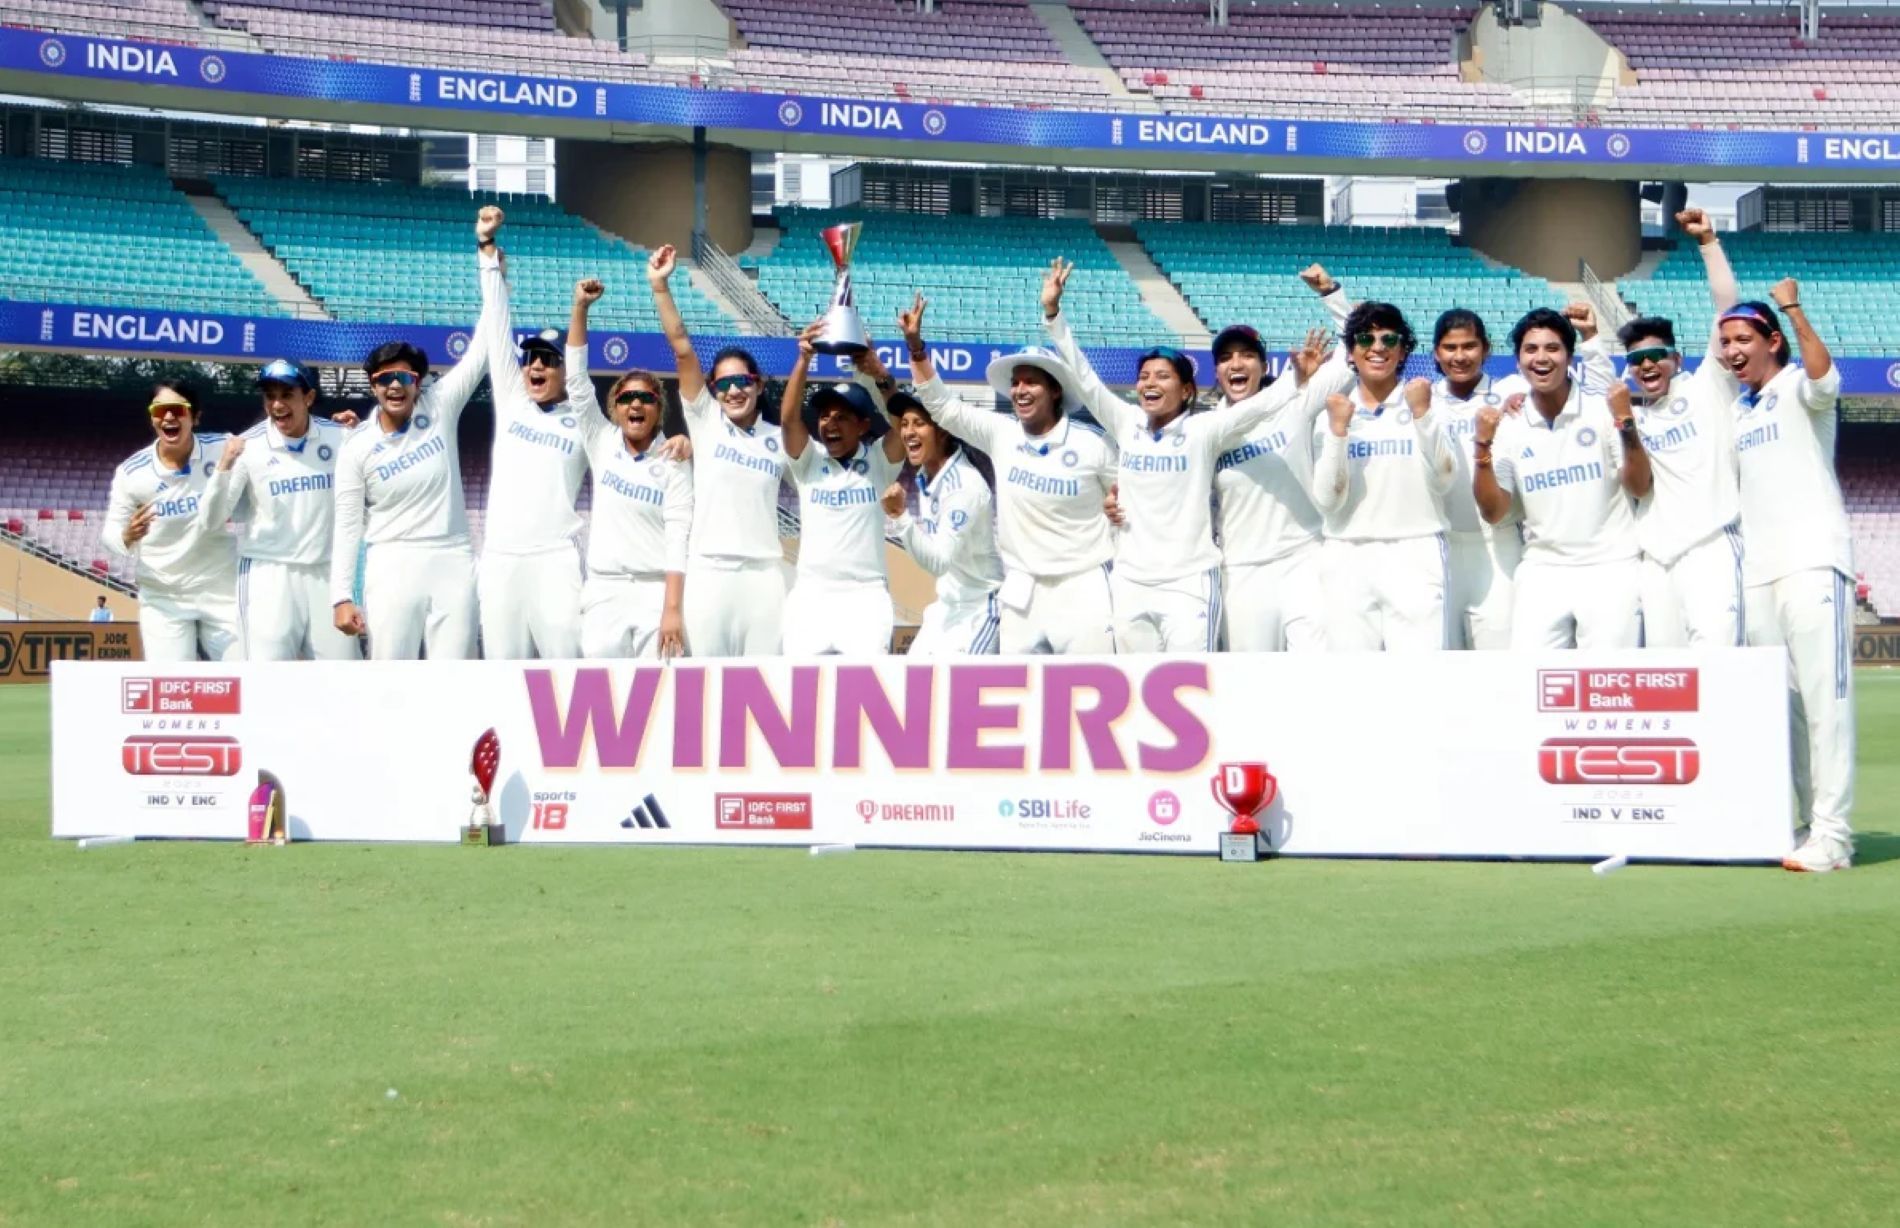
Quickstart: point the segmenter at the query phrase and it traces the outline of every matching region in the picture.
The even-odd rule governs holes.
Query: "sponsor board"
[[[1892,665],[1900,664],[1900,624],[1857,626],[1853,628],[1854,648],[1854,660],[1856,664],[1869,664]]]
[[[250,774],[266,767],[285,782],[296,839],[454,840],[468,815],[467,750],[492,725],[503,749],[492,803],[512,842],[866,844],[895,847],[1084,850],[1214,855],[1235,804],[1251,805],[1276,847],[1290,854],[1776,860],[1790,845],[1786,654],[1775,648],[1590,654],[1262,655],[673,663],[313,662],[150,667],[94,662],[61,663],[54,671],[54,834],[243,836]],[[403,738],[360,740],[339,772],[334,747],[308,737],[308,713],[404,712]],[[147,804],[153,791],[175,793],[171,804]]]
[[[54,661],[136,661],[142,657],[142,644],[136,623],[28,622],[0,623],[0,684],[48,682]]]

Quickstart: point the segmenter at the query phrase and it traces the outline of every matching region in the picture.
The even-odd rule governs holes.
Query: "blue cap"
[[[888,425],[878,413],[870,394],[857,382],[838,382],[821,387],[810,395],[805,413],[808,430],[815,434],[818,419],[824,407],[830,404],[841,404],[865,420],[869,426],[865,439],[877,439],[883,434]]]
[[[260,369],[254,382],[258,387],[268,383],[277,383],[315,391],[317,387],[316,377],[307,367],[293,360],[279,358],[271,361]]]

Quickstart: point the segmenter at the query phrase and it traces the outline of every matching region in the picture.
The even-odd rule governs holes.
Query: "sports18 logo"
[[[1640,739],[1601,739],[1567,738],[1546,740],[1539,749],[1539,771],[1544,782],[1562,785],[1685,785],[1699,777],[1700,753],[1695,743],[1685,738]]]
[[[242,751],[237,739],[225,736],[201,735],[200,736],[138,736],[126,738],[122,748],[123,767],[127,773],[138,775],[235,776],[242,768]]]

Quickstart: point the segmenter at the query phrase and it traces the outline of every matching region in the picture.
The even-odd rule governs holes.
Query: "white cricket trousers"
[[[1509,649],[1515,596],[1515,575],[1522,559],[1523,547],[1519,526],[1511,523],[1490,532],[1453,532],[1448,534],[1450,628],[1452,649],[1493,651]]]
[[[1638,647],[1641,636],[1640,595],[1640,568],[1636,558],[1600,564],[1562,565],[1527,559],[1516,569],[1511,648],[1517,649],[1609,649]]]
[[[238,600],[246,659],[273,661],[308,659],[323,660],[360,660],[361,648],[357,638],[336,630],[330,593],[328,564],[298,564],[244,557],[239,561]]]
[[[139,619],[143,661],[157,663],[193,662],[202,658],[211,661],[236,661],[244,658],[241,624],[235,594],[207,590],[182,597],[156,592],[148,586],[140,592]]]
[[[562,549],[526,555],[484,553],[478,565],[477,589],[480,608],[481,645],[483,657],[491,660],[572,659],[581,655],[580,611],[582,587],[581,564],[578,548],[571,544]]]
[[[663,575],[636,576],[589,574],[582,589],[580,603],[580,645],[583,656],[590,658],[625,658],[658,659],[660,650],[659,629],[664,610],[666,582]]]
[[[970,655],[994,655],[998,650],[1000,614],[996,596],[993,591],[979,601],[955,603],[939,600],[926,607],[922,615],[918,632],[908,650],[908,655],[935,657]]]
[[[1158,583],[1137,582],[1119,573],[1110,573],[1110,584],[1115,620],[1115,650],[1122,653],[1189,652],[1217,652],[1222,618],[1220,569],[1216,567],[1201,573]]]
[[[1792,754],[1798,825],[1810,825],[1814,834],[1851,840],[1850,814],[1854,798],[1856,738],[1851,640],[1854,582],[1832,569],[1810,569],[1746,589],[1748,643],[1760,646],[1786,645],[1790,664]]]
[[[1665,564],[1647,556],[1642,560],[1641,597],[1645,646],[1653,648],[1696,647],[1737,647],[1745,645],[1746,600],[1743,589],[1743,563],[1744,543],[1738,524],[1732,524],[1697,543],[1672,563]]]
[[[999,648],[1005,654],[1107,655],[1115,652],[1114,613],[1109,564],[1058,577],[1035,577],[1030,581],[1028,601],[1020,611],[1003,604],[999,629]]]
[[[1271,561],[1225,565],[1222,572],[1222,605],[1225,649],[1234,652],[1316,651],[1326,648],[1324,595],[1321,580],[1321,548],[1318,542]]]
[[[895,614],[886,583],[848,582],[803,578],[796,580],[784,602],[783,654],[790,656],[838,655],[857,659],[889,655]]]
[[[1328,615],[1326,634],[1328,648],[1338,651],[1435,651],[1445,649],[1449,640],[1447,592],[1447,543],[1442,534],[1386,541],[1327,540],[1322,547],[1322,572]]]
[[[780,650],[786,588],[783,566],[778,559],[737,562],[693,560],[688,566],[682,611],[689,654],[698,657],[726,657],[776,655]]]
[[[364,569],[364,614],[370,639],[370,657],[375,660],[414,660],[425,651],[430,660],[464,660],[476,657],[477,604],[473,557],[467,544],[388,542],[370,546]]]

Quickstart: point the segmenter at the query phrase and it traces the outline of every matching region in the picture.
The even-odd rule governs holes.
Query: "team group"
[[[1620,330],[1632,387],[1617,378],[1588,306],[1532,310],[1510,333],[1518,373],[1494,382],[1484,371],[1492,342],[1477,314],[1453,307],[1432,329],[1437,381],[1402,376],[1417,338],[1397,306],[1350,300],[1318,265],[1301,275],[1328,313],[1273,382],[1259,333],[1236,325],[1216,337],[1210,406],[1188,356],[1165,346],[1142,354],[1132,400],[1104,386],[1060,311],[1071,265],[1057,259],[1044,276],[1040,303],[1050,344],[996,359],[986,375],[1013,414],[960,399],[936,377],[925,340],[922,296],[898,320],[910,361],[908,391],[867,351],[851,381],[805,389],[819,324],[805,330],[775,426],[760,413],[764,380],[751,353],[730,347],[702,366],[671,296],[672,248],[652,254],[648,285],[676,361],[687,439],[663,438],[661,380],[638,370],[614,380],[603,415],[588,370],[587,318],[601,283],[578,285],[568,332],[515,341],[496,208],[476,221],[482,314],[467,354],[427,386],[428,357],[405,341],[381,345],[364,363],[377,407],[371,421],[314,417],[315,379],[298,363],[274,361],[258,374],[266,418],[238,436],[199,435],[193,390],[161,383],[149,406],[156,439],[115,474],[104,536],[108,549],[136,556],[145,654],[149,660],[355,658],[364,632],[375,659],[523,658],[884,654],[893,632],[884,543],[893,538],[938,580],[911,653],[1403,650],[1785,644],[1790,652],[1803,869],[1847,864],[1852,793],[1851,540],[1832,461],[1839,375],[1786,280],[1767,302],[1742,302],[1716,233],[1699,209],[1678,216],[1704,258],[1717,317],[1702,363],[1687,371],[1669,320],[1639,317]],[[457,447],[458,417],[485,374],[491,379],[496,418],[484,546],[474,561]],[[787,476],[800,497],[797,578],[784,582],[777,505]],[[576,503],[584,469],[593,473],[592,521],[583,568]]]

